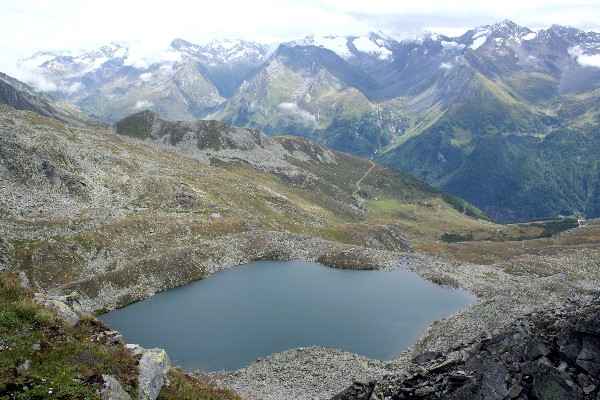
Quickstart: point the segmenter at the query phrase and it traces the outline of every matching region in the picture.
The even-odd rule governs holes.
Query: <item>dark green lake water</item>
[[[357,271],[337,269],[301,261],[260,261],[221,271],[203,280],[181,287],[162,292],[151,298],[103,315],[99,318],[123,334],[129,343],[138,343],[144,348],[159,347],[166,349],[173,363],[187,370],[201,369],[206,371],[233,370],[249,365],[258,358],[292,348],[315,345],[339,348],[371,358],[384,360],[394,357],[414,343],[425,329],[434,321],[468,307],[476,298],[465,291],[444,288],[433,284],[406,270],[398,269],[391,271]]]

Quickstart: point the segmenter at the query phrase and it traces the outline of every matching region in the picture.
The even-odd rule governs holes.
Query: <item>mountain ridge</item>
[[[490,211],[498,221],[515,221],[563,215],[600,216],[589,187],[597,185],[598,179],[584,170],[596,171],[593,159],[580,166],[577,161],[546,152],[546,157],[557,159],[544,165],[544,174],[554,187],[569,181],[574,193],[563,190],[550,195],[549,202],[541,202],[528,188],[541,186],[540,175],[531,170],[540,151],[534,137],[543,142],[552,132],[566,132],[567,137],[582,132],[594,149],[600,113],[595,101],[600,83],[600,34],[556,25],[536,31],[507,21],[475,28],[455,38],[429,32],[416,39],[398,41],[377,31],[363,37],[310,36],[303,39],[270,46],[239,40],[214,41],[202,47],[177,38],[160,61],[150,64],[137,60],[123,48],[98,53],[101,62],[110,51],[120,56],[98,64],[95,70],[93,57],[79,63],[58,54],[55,61],[65,61],[59,69],[40,66],[40,70],[58,89],[57,94],[74,102],[90,113],[114,122],[143,109],[153,110],[164,118],[175,120],[216,119],[230,124],[255,128],[274,136],[285,135],[303,136],[339,150],[372,158],[424,180]],[[523,163],[504,163],[500,171],[489,170],[493,161],[486,150],[498,137],[506,139],[500,147],[505,159],[516,157],[509,142],[521,140]],[[488,177],[518,176],[499,191]],[[60,71],[78,65],[85,74],[78,77]],[[578,153],[583,142],[570,141],[569,153]],[[473,185],[486,192],[481,196],[473,194]]]

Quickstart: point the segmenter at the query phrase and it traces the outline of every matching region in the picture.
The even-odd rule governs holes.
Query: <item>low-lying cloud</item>
[[[134,107],[137,110],[145,109],[150,108],[155,105],[154,104],[154,103],[144,100],[141,100],[137,101]]]
[[[570,48],[568,52],[577,63],[582,66],[600,68],[600,54],[592,55],[585,54],[583,49],[579,45],[574,47]]]
[[[152,73],[148,72],[147,72],[139,75],[139,79],[144,82],[147,82],[151,80],[153,75]]]
[[[74,83],[65,88],[64,87],[64,91],[70,94],[76,93],[77,92],[81,90],[85,87],[85,85],[79,82],[74,82]]]
[[[21,66],[16,72],[14,77],[32,87],[34,91],[39,92],[52,92],[57,91],[58,87],[57,85],[46,78],[35,68],[29,68],[26,66]]]
[[[282,110],[287,111],[293,114],[298,116],[307,121],[312,123],[316,122],[316,116],[301,108],[295,103],[283,102],[278,105],[278,108]]]

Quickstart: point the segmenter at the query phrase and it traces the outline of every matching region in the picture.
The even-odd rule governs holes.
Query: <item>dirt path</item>
[[[372,165],[371,166],[366,172],[362,178],[356,182],[357,189],[352,193],[352,196],[354,196],[358,193],[357,192],[361,190],[360,184],[368,175],[375,166],[376,164],[371,160],[368,161],[371,162]]]

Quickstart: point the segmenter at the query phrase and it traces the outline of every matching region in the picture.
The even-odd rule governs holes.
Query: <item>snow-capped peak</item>
[[[339,36],[333,36],[311,35],[302,39],[291,42],[288,44],[299,46],[315,46],[327,49],[332,51],[341,57],[348,60],[352,55],[348,47],[348,38]]]
[[[194,54],[200,52],[202,49],[202,47],[191,43],[182,39],[178,38],[176,39],[175,39],[171,42],[170,47],[177,51],[184,53],[190,54]]]
[[[248,62],[256,64],[262,61],[269,48],[269,46],[264,45],[254,42],[236,39],[218,39],[210,42],[200,50],[200,54],[210,60],[224,62],[235,62],[239,61]]]
[[[392,40],[380,31],[370,32],[368,37],[360,37],[352,39],[352,43],[359,52],[376,56],[383,61],[391,58],[393,54],[390,48],[390,44]]]
[[[237,46],[243,45],[245,42],[241,40],[220,39],[216,39],[208,43],[205,49],[209,50],[222,51],[228,51],[232,49]]]
[[[351,36],[347,37],[327,35],[328,36],[318,35],[311,35],[299,40],[287,43],[288,45],[305,46],[311,45],[327,49],[332,51],[342,58],[346,60],[358,55],[354,52],[377,56],[380,59],[388,59],[393,55],[389,45],[395,40],[390,38],[381,31],[370,31],[367,36]]]

